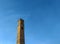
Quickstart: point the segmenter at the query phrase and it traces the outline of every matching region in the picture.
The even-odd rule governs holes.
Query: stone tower
[[[17,39],[17,44],[25,44],[24,37],[24,20],[22,19],[21,18],[18,22],[18,28]]]

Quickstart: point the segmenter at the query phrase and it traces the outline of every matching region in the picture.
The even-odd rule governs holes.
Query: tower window
[[[20,28],[23,30],[23,27]]]

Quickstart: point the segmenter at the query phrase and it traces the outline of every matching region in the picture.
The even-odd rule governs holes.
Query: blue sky
[[[60,0],[0,0],[0,44],[16,44],[17,32],[17,22],[19,18],[23,18],[25,21],[25,43],[28,44],[60,44]]]

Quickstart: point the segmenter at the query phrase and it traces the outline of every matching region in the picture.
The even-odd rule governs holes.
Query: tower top
[[[21,18],[17,21],[19,22],[20,21],[25,21]]]
[[[18,25],[23,24],[24,24],[24,20],[20,18],[18,21]]]
[[[24,21],[24,20],[20,18],[20,21]]]

